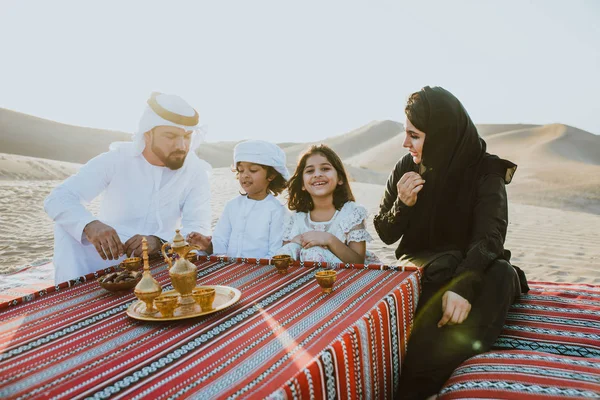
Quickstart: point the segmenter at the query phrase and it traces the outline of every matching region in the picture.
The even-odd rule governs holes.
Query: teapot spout
[[[183,250],[185,251],[181,254],[182,256],[182,258],[187,259],[188,254],[193,250],[200,250],[201,252],[202,248],[201,247],[194,245],[189,245]]]

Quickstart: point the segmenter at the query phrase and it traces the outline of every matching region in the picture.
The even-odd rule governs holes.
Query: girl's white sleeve
[[[353,204],[347,217],[342,225],[342,228],[346,236],[346,243],[355,242],[368,242],[372,241],[372,237],[368,232],[366,228],[366,221],[368,217],[368,214],[365,207],[361,205]]]
[[[290,241],[297,235],[295,227],[295,223],[297,212],[287,212],[284,219],[283,228],[283,234],[282,241]]]

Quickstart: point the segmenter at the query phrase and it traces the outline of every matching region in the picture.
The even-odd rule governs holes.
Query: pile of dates
[[[119,283],[124,282],[137,281],[141,279],[142,275],[142,271],[134,271],[124,270],[126,271],[114,272],[110,273],[100,278],[100,283]]]

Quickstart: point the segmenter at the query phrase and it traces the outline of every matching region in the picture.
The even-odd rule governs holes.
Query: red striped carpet
[[[532,282],[530,293],[522,296],[511,308],[502,333],[494,346],[497,349],[509,349],[530,350],[570,356],[600,358],[600,286],[581,284],[572,284],[537,282]]]
[[[536,399],[600,399],[600,359],[563,356],[537,352],[512,350],[488,352],[474,357],[468,360],[456,369],[439,393],[438,400],[461,399],[513,399],[517,400]]]
[[[457,368],[440,392],[439,400],[473,398],[504,399],[600,399],[600,287],[592,285],[535,282],[530,284],[531,291],[511,307],[503,332],[495,344],[494,348],[507,351],[493,351],[471,358]]]
[[[400,367],[419,294],[419,273],[414,269],[391,268],[386,266],[338,266],[338,277],[333,294],[324,295],[313,277],[316,264],[293,265],[287,275],[279,275],[273,267],[257,260],[228,260],[212,257],[198,262],[198,283],[234,286],[243,292],[240,302],[228,309],[204,317],[168,323],[148,323],[129,318],[124,312],[134,299],[132,294],[117,295],[104,290],[89,276],[36,293],[26,299],[6,304],[0,311],[0,398],[118,398],[135,399],[264,397],[270,395],[303,398],[347,397],[389,398],[397,386]],[[154,265],[153,274],[168,290],[169,281],[166,266]]]

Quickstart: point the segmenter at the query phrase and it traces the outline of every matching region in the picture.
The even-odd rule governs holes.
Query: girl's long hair
[[[308,213],[314,208],[314,204],[310,195],[306,190],[303,190],[303,174],[308,158],[315,154],[319,154],[323,156],[330,162],[337,172],[339,179],[344,183],[337,185],[333,195],[333,205],[339,211],[347,201],[355,201],[344,166],[340,158],[331,148],[324,144],[311,146],[301,157],[297,165],[295,172],[288,182],[288,208],[293,211],[304,212]]]

